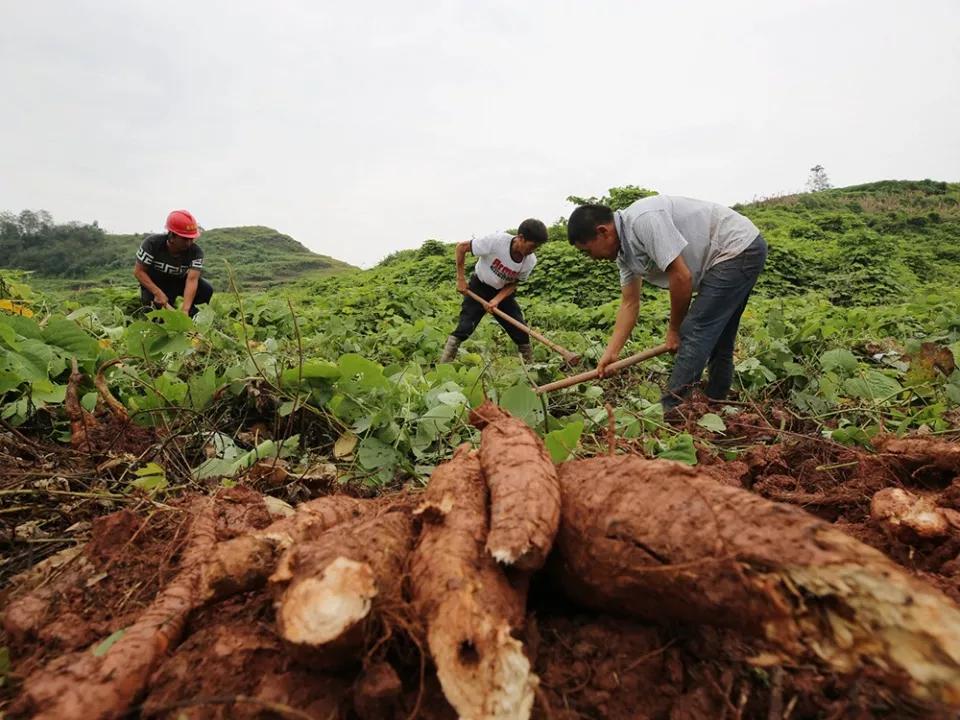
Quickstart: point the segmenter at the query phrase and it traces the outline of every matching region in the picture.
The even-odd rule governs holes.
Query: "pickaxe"
[[[538,332],[532,329],[505,313],[497,307],[489,307],[489,302],[480,297],[471,290],[467,289],[465,294],[478,302],[488,310],[507,322],[522,330],[535,339],[549,347],[561,355],[569,365],[574,366],[580,361],[580,355],[572,352],[553,342]]]
[[[535,393],[540,394],[572,386],[599,378],[598,370],[594,369],[553,382],[546,385],[535,387]],[[617,371],[644,361],[651,358],[668,352],[668,347],[663,344],[609,364],[605,370],[610,371]]]

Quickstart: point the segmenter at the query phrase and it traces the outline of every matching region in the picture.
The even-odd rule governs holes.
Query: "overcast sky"
[[[727,204],[802,189],[811,165],[822,163],[836,186],[889,178],[960,181],[960,0],[675,0],[332,2],[325,0],[286,2],[0,0],[0,210],[48,209],[58,221],[97,221],[111,232],[160,231],[168,209],[188,207],[205,227],[258,224],[274,227],[322,253],[368,267],[390,252],[436,238],[451,242],[513,226],[529,215],[550,222],[571,211],[566,195],[602,195],[610,186],[634,184]]]

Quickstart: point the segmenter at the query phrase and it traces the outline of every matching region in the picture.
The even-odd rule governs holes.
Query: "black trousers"
[[[464,296],[462,303],[458,324],[452,335],[462,341],[467,339],[474,331],[486,312],[481,304],[468,296]],[[498,294],[499,290],[480,281],[475,274],[470,277],[468,285],[469,289],[487,301],[491,300]],[[493,315],[516,345],[524,345],[529,344],[529,337],[527,333],[520,330],[498,316]],[[524,322],[521,309],[513,294],[498,304],[498,308],[506,314],[520,322]]]
[[[154,283],[165,293],[172,304],[176,298],[183,296],[186,282],[186,276],[178,277],[151,273],[150,276]],[[192,318],[198,311],[197,305],[209,303],[213,293],[212,284],[200,277],[195,297],[189,313]],[[153,309],[157,307],[153,301],[153,293],[141,284],[141,303],[146,310]]]

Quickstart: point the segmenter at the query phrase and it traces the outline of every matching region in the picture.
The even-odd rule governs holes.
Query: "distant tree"
[[[417,251],[417,257],[422,258],[429,256],[442,256],[447,254],[447,248],[441,241],[434,239],[427,239]]]
[[[614,211],[627,207],[637,200],[647,197],[658,195],[657,191],[632,185],[625,186],[610,188],[607,195],[599,198],[593,196],[586,198],[575,196],[568,196],[567,201],[577,205],[592,204],[600,204],[610,206]]]
[[[826,173],[825,169],[822,165],[818,164],[810,169],[810,174],[807,181],[807,188],[809,192],[815,192],[830,189],[832,186]]]

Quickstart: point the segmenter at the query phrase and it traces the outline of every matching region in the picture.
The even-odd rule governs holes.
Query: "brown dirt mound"
[[[503,637],[521,640],[533,674],[534,716],[545,720],[591,718],[683,720],[697,718],[949,718],[950,710],[914,699],[880,667],[869,663],[840,674],[808,658],[770,662],[771,645],[756,633],[663,621],[652,623],[576,606],[552,573],[503,576],[484,550],[489,519],[482,515],[457,537],[461,576],[446,578],[446,593],[467,588],[476,581],[469,563],[518,588],[532,580],[526,617]],[[423,629],[386,623],[367,635],[352,661],[336,669],[318,670],[281,638],[271,589],[252,589],[202,601],[188,617],[182,636],[163,653],[129,711],[143,718],[456,718],[439,685]],[[71,672],[97,665],[107,649],[102,639],[131,625],[183,569],[183,553],[192,540],[186,509],[193,498],[186,498],[166,509],[125,510],[95,522],[90,543],[70,562],[20,584],[4,598],[5,621],[15,603],[24,603],[15,633],[8,626],[0,643],[10,646],[14,668],[0,694],[0,710],[17,719],[34,711],[21,693],[27,678],[53,661],[74,662]],[[843,531],[879,549],[915,576],[957,599],[960,543],[955,535],[922,540],[893,536],[869,517],[872,494],[892,485],[930,494],[936,506],[953,509],[960,503],[960,490],[945,477],[946,461],[932,462],[913,444],[905,460],[893,448],[876,455],[813,440],[757,448],[741,460],[708,464],[693,487],[711,476],[727,487],[719,496],[736,498],[740,488],[806,508]],[[268,539],[276,521],[258,493],[238,488],[220,495],[215,502],[215,541],[240,541],[258,532]],[[466,496],[461,489],[446,499],[441,486],[416,516],[415,531],[422,539],[424,526],[438,527]],[[272,538],[268,568],[295,539],[295,533]],[[670,564],[663,548],[648,544],[636,549]],[[697,492],[668,511],[682,519]],[[439,530],[433,541],[431,553],[449,551]],[[468,669],[471,646],[453,648]],[[520,717],[491,708],[482,717]],[[685,613],[664,606],[662,617],[685,617]],[[406,597],[411,597],[409,566],[403,570]],[[390,499],[360,502],[382,509]],[[937,472],[933,490],[928,487],[930,466]],[[482,504],[488,501],[482,487],[474,491]],[[454,489],[463,476],[455,474],[448,479]],[[309,520],[289,527],[313,528]]]

